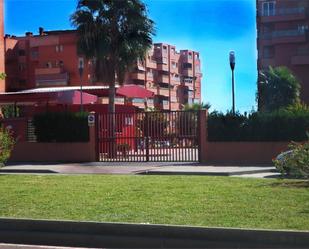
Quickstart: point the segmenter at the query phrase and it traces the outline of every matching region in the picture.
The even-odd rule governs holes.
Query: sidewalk
[[[10,164],[0,169],[0,174],[15,174],[19,173],[30,174],[122,174],[135,175],[139,174],[146,175],[204,175],[227,176],[240,176],[264,178],[265,177],[274,177],[278,175],[273,166],[225,166],[203,165],[196,163],[165,163],[153,162],[149,163],[141,162],[140,163],[124,162],[107,163],[105,162],[92,162],[88,163],[80,163],[58,164],[42,164],[36,163]]]

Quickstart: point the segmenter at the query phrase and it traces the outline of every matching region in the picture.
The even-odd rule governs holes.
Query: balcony
[[[147,68],[156,69],[157,69],[157,62],[154,60],[147,60],[146,65]]]
[[[131,79],[134,80],[143,80],[144,82],[145,78],[145,73],[132,73],[131,75]]]
[[[291,64],[294,65],[309,65],[309,51],[306,53],[298,54],[292,57],[291,60]]]
[[[69,74],[67,73],[56,73],[54,74],[41,74],[36,75],[35,79],[36,83],[36,86],[64,86],[68,85],[69,78]]]
[[[169,97],[169,92],[170,92],[168,88],[159,88],[159,95],[167,97]]]
[[[290,30],[278,30],[271,32],[263,34],[260,34],[259,38],[265,41],[263,45],[268,45],[284,43],[293,43],[306,42],[307,38],[308,31],[303,29],[292,29]]]
[[[168,72],[169,70],[169,68],[167,64],[166,64],[161,63],[157,65],[157,69],[160,71],[163,71]]]
[[[179,85],[180,83],[180,77],[173,77],[171,78],[172,80],[171,84],[172,82],[172,85]]]
[[[160,74],[157,76],[157,82],[160,83],[164,83],[169,84],[169,76],[168,75]]]
[[[306,18],[306,8],[302,7],[298,8],[282,8],[276,9],[274,13],[268,13],[262,14],[260,15],[261,21],[262,23],[266,23],[275,22],[285,21],[302,20]]]
[[[36,68],[35,71],[35,75],[43,75],[54,74],[58,74],[62,73],[62,68],[58,67],[54,67],[56,68]]]

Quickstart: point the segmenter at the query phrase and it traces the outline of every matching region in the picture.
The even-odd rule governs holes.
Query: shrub
[[[289,145],[290,151],[290,152],[286,154],[279,160],[274,160],[274,163],[276,167],[282,175],[286,175],[294,177],[298,177],[309,178],[309,141],[303,144],[292,143]]]
[[[8,130],[3,128],[0,128],[0,167],[4,165],[9,158],[15,142],[12,136]]]
[[[234,115],[230,113],[225,114],[216,112],[210,113],[208,120],[208,135],[209,141],[304,141],[307,139],[306,132],[309,131],[309,109],[303,105],[303,107],[299,106],[293,106],[286,109],[282,109],[270,113],[256,112],[249,115],[243,115],[238,113]]]
[[[33,123],[35,128],[35,133],[37,137],[37,142],[85,142],[89,141],[89,134],[88,123],[87,119],[88,113],[82,113],[60,112],[48,112],[35,115],[33,119]]]

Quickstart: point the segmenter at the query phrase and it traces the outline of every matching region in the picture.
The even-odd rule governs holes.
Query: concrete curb
[[[142,171],[136,174],[145,175],[185,175],[204,176],[234,176],[250,174],[265,173],[275,173],[279,172],[274,169],[257,169],[255,170],[247,170],[231,172],[207,172],[195,171],[197,172],[189,171],[166,171],[154,170]]]
[[[223,228],[188,227],[184,226],[151,225],[137,224],[107,223],[84,222],[62,221],[35,220],[15,219],[6,219],[4,218],[0,220],[0,243],[28,244],[54,246],[89,247],[101,248],[103,247],[112,248],[116,247],[121,248],[206,248],[308,248],[309,244],[309,232],[260,230],[231,229]]]

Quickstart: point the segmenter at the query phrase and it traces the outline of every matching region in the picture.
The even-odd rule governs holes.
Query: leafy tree
[[[274,68],[270,67],[268,70],[260,72],[258,86],[258,90],[257,99],[259,107],[259,111],[265,111],[269,112],[290,106],[300,102],[300,83],[288,68],[284,67],[280,67]]]

